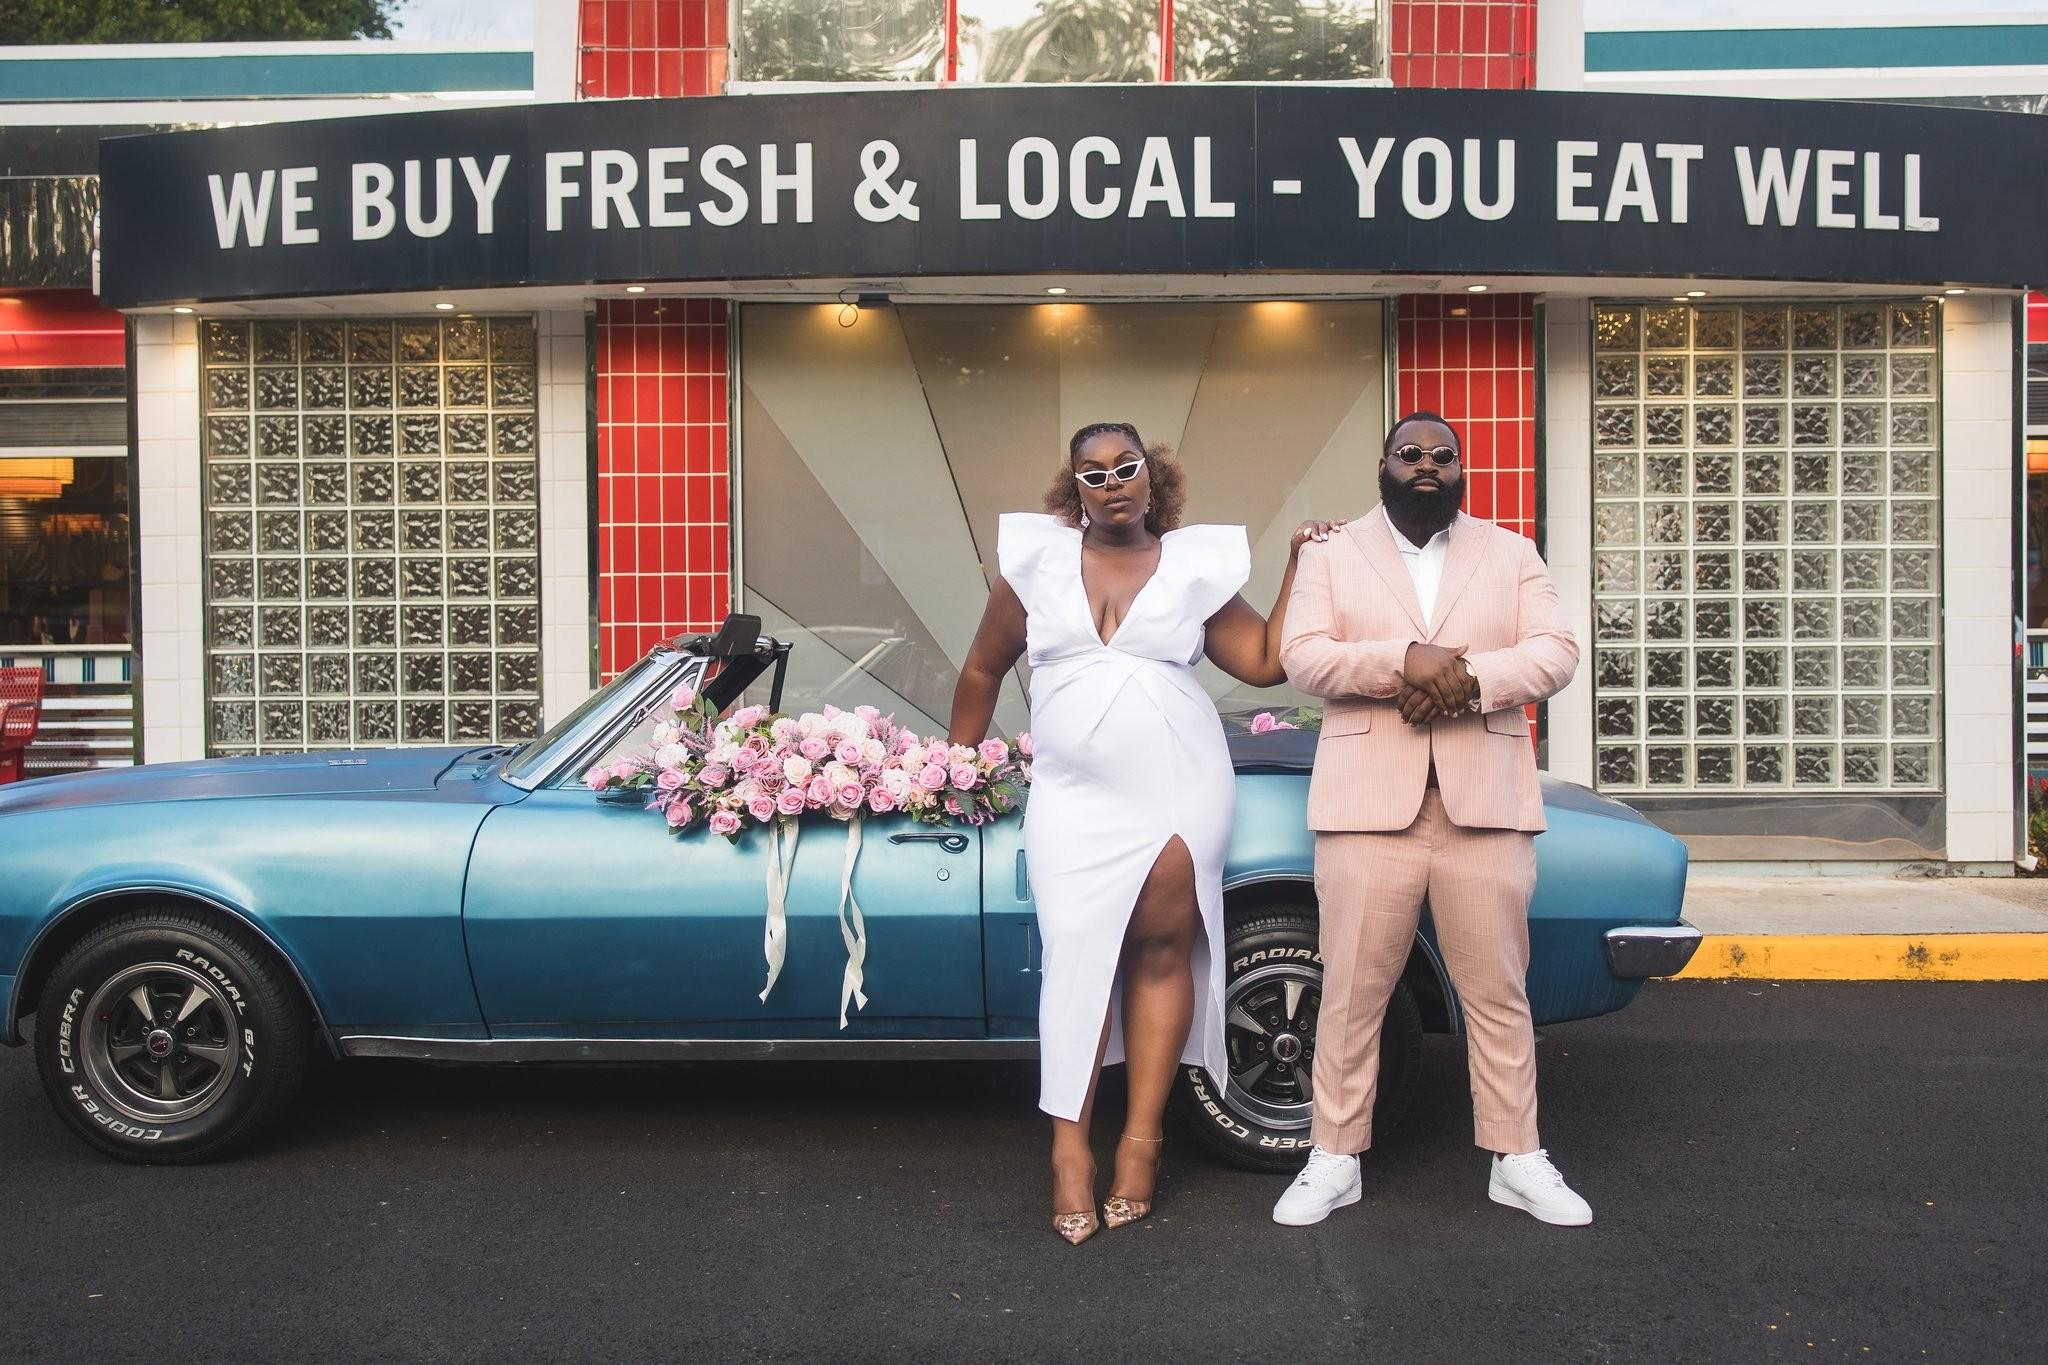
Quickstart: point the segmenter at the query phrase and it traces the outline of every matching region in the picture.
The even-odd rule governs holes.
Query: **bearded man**
[[[1313,1149],[1304,1169],[1274,1207],[1276,1223],[1310,1225],[1362,1197],[1359,1154],[1369,1148],[1383,1016],[1410,952],[1425,900],[1464,1013],[1477,1145],[1492,1152],[1490,1198],[1559,1226],[1590,1223],[1591,1207],[1568,1187],[1538,1142],[1533,1025],[1524,988],[1529,956],[1527,912],[1535,878],[1534,835],[1546,826],[1525,707],[1561,691],[1576,669],[1580,650],[1559,621],[1557,597],[1546,568],[1527,538],[1461,511],[1466,484],[1459,436],[1435,413],[1415,412],[1397,422],[1386,437],[1379,472],[1382,506],[1321,545],[1305,546],[1288,612],[1281,661],[1294,686],[1327,701],[1310,793],[1324,978],[1313,1065]]]

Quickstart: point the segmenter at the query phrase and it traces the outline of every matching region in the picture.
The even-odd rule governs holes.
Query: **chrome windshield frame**
[[[642,662],[652,663],[641,686],[622,691],[602,708],[581,718],[574,726],[540,737],[545,751],[526,775],[515,777],[509,773],[510,754],[499,774],[509,784],[527,792],[556,783],[566,772],[580,768],[638,724],[654,706],[683,684],[701,689],[712,659],[661,645]]]

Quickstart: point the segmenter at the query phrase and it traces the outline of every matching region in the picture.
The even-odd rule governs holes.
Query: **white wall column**
[[[205,669],[201,508],[200,375],[197,320],[189,316],[147,316],[134,319],[135,351],[134,396],[137,418],[136,463],[141,614],[137,661],[141,679],[141,731],[138,737],[138,762],[169,762],[204,758]]]
[[[582,311],[554,310],[537,314],[540,446],[542,703],[545,724],[558,722],[591,692],[595,642],[591,600],[586,315]]]
[[[1591,303],[1586,298],[1548,299],[1545,304],[1544,365],[1536,380],[1543,394],[1544,425],[1542,434],[1545,504],[1545,557],[1558,593],[1564,620],[1580,646],[1580,665],[1571,683],[1548,703],[1548,771],[1561,779],[1589,786],[1594,782],[1593,688],[1592,489]]]
[[[1944,785],[1947,795],[1947,856],[1951,862],[2009,862],[2014,856],[2014,771],[2012,695],[2015,664],[2011,547],[2012,521],[2017,512],[2012,491],[2014,363],[2010,297],[1985,294],[1947,299],[1942,310],[1943,657],[1945,726]]]

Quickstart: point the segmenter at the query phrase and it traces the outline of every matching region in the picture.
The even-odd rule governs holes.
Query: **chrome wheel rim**
[[[101,986],[90,999],[82,1019],[81,1058],[100,1099],[132,1120],[156,1124],[193,1119],[217,1103],[233,1078],[238,1030],[234,1008],[216,983],[185,965],[153,961],[124,969]]]
[[[1312,1067],[1322,976],[1319,966],[1299,962],[1263,965],[1229,982],[1225,998],[1225,1043],[1230,1073],[1225,1093],[1228,1104],[1242,1116],[1268,1129],[1293,1130],[1308,1128],[1312,1117]]]

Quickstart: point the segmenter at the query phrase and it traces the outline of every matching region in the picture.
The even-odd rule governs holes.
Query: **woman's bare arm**
[[[1287,681],[1280,659],[1287,607],[1293,588],[1301,547],[1311,541],[1323,541],[1346,523],[1311,521],[1298,528],[1290,542],[1289,556],[1270,616],[1264,618],[1239,594],[1208,620],[1205,650],[1208,658],[1231,677],[1254,687],[1273,687]]]
[[[949,726],[949,743],[978,745],[986,736],[993,719],[1002,681],[1022,656],[1026,646],[1026,611],[1007,580],[998,577],[989,595],[988,602],[956,685]]]

